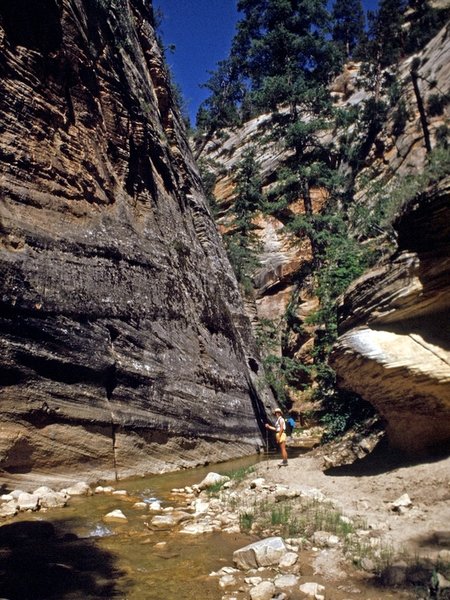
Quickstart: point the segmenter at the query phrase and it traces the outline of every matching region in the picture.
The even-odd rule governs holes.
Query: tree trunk
[[[411,69],[411,76],[415,95],[420,116],[420,119],[423,132],[425,145],[428,153],[432,150],[426,114],[424,106],[423,101],[418,83],[419,75],[416,69]]]

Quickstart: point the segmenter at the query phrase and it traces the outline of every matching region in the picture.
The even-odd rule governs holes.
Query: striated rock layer
[[[256,452],[261,442],[260,423],[270,399],[257,380],[261,372],[235,281],[206,205],[177,111],[173,107],[169,81],[153,31],[151,6],[145,0],[33,0],[3,0],[0,6],[0,207],[1,227],[0,250],[0,468],[9,473],[45,472],[66,473],[74,470],[94,479],[173,469]]]
[[[388,263],[369,272],[354,283],[345,295],[341,309],[340,335],[332,356],[332,366],[337,370],[341,386],[356,392],[374,405],[387,422],[387,432],[392,445],[406,451],[413,452],[450,447],[450,191],[450,179],[447,178],[427,195],[411,203],[397,223],[399,251]]]

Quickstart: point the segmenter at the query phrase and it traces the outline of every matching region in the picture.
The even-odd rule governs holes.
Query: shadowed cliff
[[[6,0],[0,6],[0,109],[2,113],[0,152],[0,273],[2,293],[0,299],[0,467],[12,473],[81,471],[90,478],[122,476],[179,468],[254,452],[261,442],[259,425],[271,398],[258,381],[261,371],[236,284],[206,204],[178,114],[172,99],[170,83],[153,29],[153,16],[148,1],[41,0],[31,3]]]

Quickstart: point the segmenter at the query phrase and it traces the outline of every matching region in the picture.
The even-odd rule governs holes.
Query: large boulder
[[[237,550],[233,554],[233,561],[237,567],[244,570],[261,567],[278,565],[283,557],[288,551],[283,539],[279,537],[270,537],[251,544]]]

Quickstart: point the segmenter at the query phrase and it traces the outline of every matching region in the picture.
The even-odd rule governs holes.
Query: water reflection
[[[71,521],[59,521],[55,524],[47,521],[33,521],[29,520],[3,525],[0,529],[0,596],[13,600],[75,599],[112,598],[121,597],[114,582],[123,574],[116,568],[114,556],[88,539],[81,539],[74,533]]]

